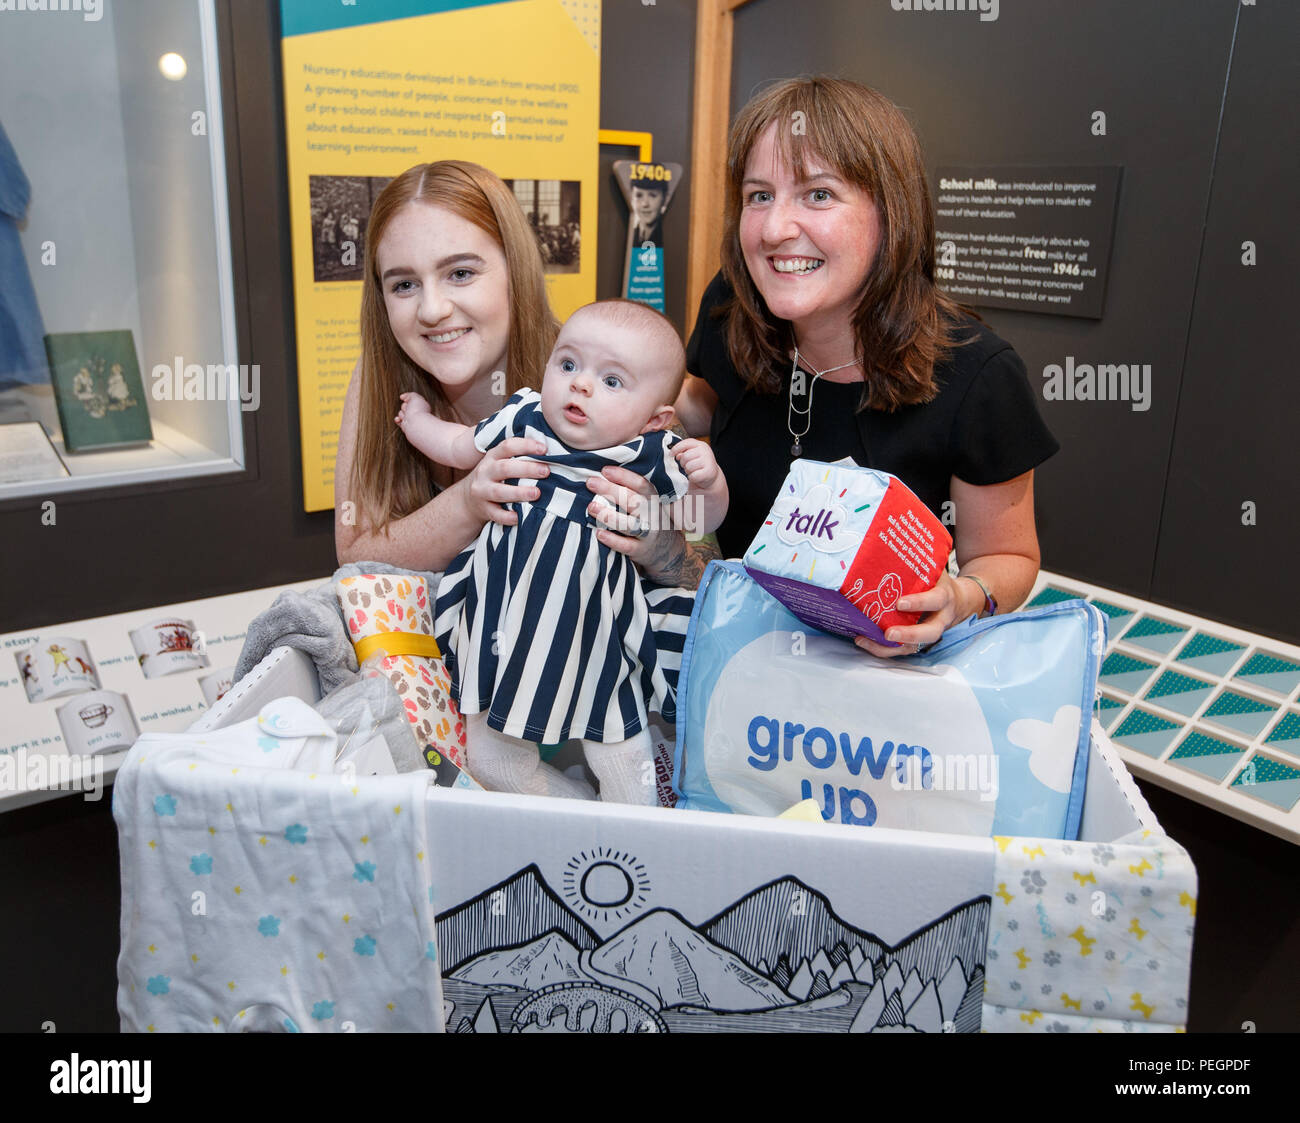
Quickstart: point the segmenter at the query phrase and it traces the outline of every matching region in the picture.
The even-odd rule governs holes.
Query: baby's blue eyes
[[[612,374],[607,374],[600,377],[600,382],[607,388],[613,390],[622,388],[624,384],[622,377]],[[563,358],[557,364],[560,371],[567,374],[571,374],[578,370],[578,364],[572,358]]]

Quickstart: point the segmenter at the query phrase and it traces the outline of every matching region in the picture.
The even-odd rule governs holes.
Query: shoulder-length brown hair
[[[918,137],[899,108],[878,92],[854,82],[826,77],[788,79],[755,96],[741,111],[730,130],[721,271],[736,295],[723,309],[726,342],[733,364],[749,388],[773,394],[781,389],[794,340],[792,324],[772,316],[748,272],[738,235],[744,203],[742,183],[750,153],[766,129],[775,122],[778,153],[798,179],[806,175],[806,163],[815,159],[868,194],[878,208],[881,243],[863,283],[851,322],[867,377],[861,408],[894,409],[931,400],[938,392],[933,377],[934,364],[956,343],[951,332],[960,306],[935,286],[933,208]]]
[[[406,356],[390,329],[378,268],[377,248],[392,218],[410,202],[441,206],[487,232],[503,250],[508,270],[509,328],[505,373],[507,395],[523,387],[538,388],[559,327],[548,301],[542,260],[535,236],[511,190],[490,170],[466,161],[446,160],[412,167],[388,183],[373,204],[367,228],[360,328],[361,341],[360,384],[357,433],[350,485],[365,527],[386,532],[389,523],[410,514],[426,503],[450,475],[414,448],[393,422],[402,392],[413,391],[426,395],[436,416],[457,420],[438,382]]]

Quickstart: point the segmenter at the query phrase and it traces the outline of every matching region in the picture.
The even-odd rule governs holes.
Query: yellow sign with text
[[[371,0],[364,13],[300,0],[282,0],[284,81],[305,510],[332,508],[335,459],[343,402],[360,351],[359,324],[366,226],[372,203],[389,179],[418,163],[452,158],[478,162],[508,181],[537,232],[546,265],[550,301],[560,319],[595,298],[599,97],[600,0],[518,0],[510,2]]]

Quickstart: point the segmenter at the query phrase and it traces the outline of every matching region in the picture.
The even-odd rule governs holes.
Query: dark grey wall
[[[1296,39],[1298,9],[1286,4],[1241,5],[1239,1],[1021,0],[1001,3],[998,20],[982,23],[974,12],[895,12],[888,0],[754,0],[737,13],[732,96],[734,109],[771,80],[807,73],[828,73],[872,84],[907,110],[921,137],[930,169],[946,164],[1120,164],[1124,168],[1104,318],[1093,321],[993,309],[981,313],[1020,352],[1040,392],[1043,368],[1072,354],[1078,362],[1152,364],[1151,409],[1136,413],[1126,402],[1042,402],[1043,412],[1063,450],[1036,473],[1037,512],[1045,568],[1289,640],[1300,641],[1300,610],[1266,577],[1300,545],[1295,508],[1297,387],[1288,358],[1274,340],[1294,298],[1295,224],[1290,213],[1297,171],[1295,115],[1284,109],[1297,100],[1297,71],[1288,54]],[[1261,244],[1258,267],[1240,267],[1240,241],[1252,237]],[[1258,526],[1243,528],[1241,503],[1258,503]],[[1092,135],[1091,114],[1106,112],[1107,135]]]
[[[693,0],[660,0],[645,6],[637,0],[617,0],[603,4],[600,127],[649,132],[654,135],[654,161],[683,164],[684,174],[664,221],[666,312],[681,332],[685,325],[685,286],[691,181],[690,159],[696,7]],[[601,167],[597,296],[602,299],[621,295],[627,228],[628,209],[611,171],[614,160],[638,158],[636,149],[601,146]]]
[[[1300,232],[1295,213],[1300,166],[1300,125],[1294,109],[1298,96],[1295,48],[1300,39],[1300,3],[1272,3],[1265,8],[1240,8],[1198,274],[1151,595],[1153,599],[1183,605],[1214,618],[1251,621],[1255,629],[1300,640],[1300,602],[1289,576],[1300,536],[1300,381],[1290,332],[1294,324]],[[1242,265],[1244,241],[1255,242],[1257,265]],[[1255,503],[1254,525],[1246,525],[1246,502]]]

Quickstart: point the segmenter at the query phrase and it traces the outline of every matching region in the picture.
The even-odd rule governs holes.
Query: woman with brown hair
[[[912,654],[964,618],[1016,607],[1031,589],[1040,562],[1033,510],[1033,470],[1060,447],[1042,422],[1023,364],[1011,347],[935,286],[934,212],[919,143],[901,110],[880,94],[856,83],[820,77],[785,81],[756,96],[739,114],[730,133],[721,271],[705,292],[687,354],[689,376],[675,407],[688,436],[710,436],[717,460],[731,485],[731,507],[717,537],[723,556],[740,556],[766,517],[794,458],[854,462],[899,476],[953,530],[961,576],[943,574],[935,589],[901,599],[899,609],[926,613],[916,626],[889,629],[890,648],[859,637],[858,646],[877,655]],[[606,532],[609,543],[664,580],[697,581],[711,552],[668,532],[641,541]],[[612,469],[595,489],[633,515],[643,500],[633,482]]]
[[[545,452],[543,443],[517,437],[503,442],[461,479],[413,449],[394,422],[404,391],[425,395],[438,417],[472,425],[499,408],[520,387],[537,388],[559,328],[546,296],[543,268],[536,240],[513,194],[495,174],[473,163],[449,160],[414,167],[392,180],[375,201],[367,231],[361,317],[361,354],[347,392],[339,438],[335,478],[336,550],[340,561],[379,561],[414,570],[440,571],[475,538],[488,520],[513,526],[518,516],[503,505],[536,497],[532,481],[548,474],[544,465],[519,457]]]

